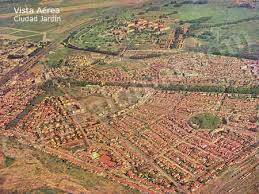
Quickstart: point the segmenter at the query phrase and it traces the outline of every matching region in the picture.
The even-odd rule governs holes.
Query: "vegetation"
[[[229,86],[229,87],[213,85],[185,85],[177,84],[161,85],[157,85],[150,83],[145,84],[135,83],[117,83],[109,82],[105,83],[86,80],[79,80],[69,79],[57,78],[57,81],[63,84],[69,83],[72,85],[77,86],[84,87],[88,85],[103,85],[112,86],[133,87],[151,87],[162,90],[182,91],[193,92],[210,92],[219,93],[240,94],[249,94],[253,96],[251,97],[256,97],[259,93],[259,88],[257,87],[245,87],[237,86],[239,87]]]
[[[62,191],[57,189],[46,187],[47,188],[42,188],[36,189],[25,193],[28,194],[52,194],[63,193]]]
[[[60,67],[62,65],[62,61],[61,60],[65,58],[69,53],[70,55],[73,50],[72,50],[68,48],[62,48],[58,49],[54,52],[48,55],[47,58],[46,62],[49,67],[54,68]]]
[[[193,128],[208,129],[214,129],[218,128],[221,122],[220,118],[215,115],[211,113],[202,113],[194,116],[189,119],[189,123]]]
[[[12,165],[15,161],[15,158],[7,156],[5,156],[5,166],[8,167]]]
[[[64,95],[64,94],[61,89],[59,89],[55,82],[53,80],[49,80],[45,82],[41,87],[41,89],[45,91],[46,95],[53,96],[60,96]]]
[[[258,58],[256,40],[259,38],[256,29],[248,26],[257,26],[259,16],[258,12],[248,8],[233,7],[229,2],[221,3],[217,3],[205,0],[191,1],[180,1],[164,0],[157,2],[147,3],[142,7],[134,9],[122,9],[115,14],[111,14],[105,17],[94,24],[88,25],[73,33],[67,41],[66,45],[70,48],[104,53],[107,54],[116,55],[125,48],[135,50],[151,49],[154,45],[150,40],[157,43],[161,40],[166,40],[170,35],[171,29],[165,31],[161,34],[157,35],[149,31],[143,30],[139,32],[130,32],[124,40],[118,41],[112,34],[111,30],[125,27],[125,21],[133,21],[138,18],[146,18],[147,20],[156,21],[161,20],[165,21],[166,26],[176,29],[184,24],[189,24],[190,28],[185,37],[191,36],[197,40],[201,46],[186,48],[188,50],[214,54],[239,57],[254,59]],[[173,44],[171,48],[176,47]]]
[[[250,94],[254,96],[256,96],[259,92],[259,88],[257,87],[237,87],[231,86],[227,87],[223,86],[215,86],[197,85],[176,85],[170,84],[172,85],[163,85],[157,86],[161,89],[166,90],[182,91],[199,92],[206,92],[225,93],[229,93],[246,94]]]
[[[129,57],[130,59],[139,60],[147,59],[159,57],[161,56],[161,54],[155,53],[150,53],[152,54],[148,54],[142,55],[144,54],[140,55],[134,55]]]

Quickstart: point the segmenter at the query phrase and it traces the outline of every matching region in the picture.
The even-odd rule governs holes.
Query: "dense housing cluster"
[[[76,158],[75,162],[82,167],[97,172],[103,172],[111,179],[138,189],[145,192],[171,192],[178,191],[193,192],[203,187],[207,182],[221,174],[228,167],[245,158],[252,153],[251,146],[256,143],[256,134],[251,128],[256,125],[256,105],[259,101],[247,95],[236,96],[223,94],[173,92],[160,92],[148,89],[151,95],[142,97],[146,100],[138,100],[134,107],[105,121],[99,117],[92,118],[87,111],[71,111],[71,106],[79,103],[77,108],[81,110],[80,103],[72,100],[61,97],[55,97],[47,98],[37,106],[19,124],[17,130],[30,135],[31,137],[45,145],[58,149],[65,155],[69,155]],[[200,112],[209,112],[219,116],[222,121],[219,127],[215,129],[193,129],[188,122],[191,117]],[[110,88],[101,87],[93,89],[105,94]],[[83,89],[89,95],[94,90],[89,87]],[[238,115],[241,111],[243,116]],[[241,110],[241,106],[246,108]]]
[[[15,67],[18,66],[27,60],[33,53],[38,48],[36,44],[27,42],[19,41],[14,41],[10,40],[0,39],[0,78],[4,77],[7,73]]]
[[[16,119],[17,116],[23,111],[33,98],[41,93],[41,91],[35,88],[34,85],[35,78],[31,75],[24,75],[20,77],[19,77],[15,80],[8,82],[3,86],[0,89],[0,128],[4,128],[11,122]]]
[[[258,100],[259,63],[258,59],[259,47],[257,26],[259,19],[258,5],[252,0],[231,0],[227,1],[205,0],[125,0],[95,1],[91,0],[77,1],[36,1],[32,6],[60,5],[63,10],[38,7],[38,12],[55,13],[63,17],[62,21],[56,25],[46,22],[36,25],[29,23],[21,25],[16,22],[9,24],[11,18],[18,13],[25,14],[27,18],[33,18],[33,8],[23,7],[20,0],[10,1],[1,0],[0,18],[7,18],[0,22],[0,140],[0,183],[0,193],[90,193],[138,193],[157,194],[254,193],[258,190],[256,176],[258,169],[257,147],[259,98]],[[17,4],[16,13],[11,13],[9,7]]]
[[[258,78],[254,73],[258,66],[250,64],[256,64],[256,61],[246,60],[230,57],[210,55],[206,55],[198,53],[184,53],[177,53],[170,57],[153,57],[141,60],[141,63],[135,62],[137,67],[133,69],[120,65],[122,62],[117,59],[110,60],[108,59],[101,62],[89,64],[86,67],[83,62],[88,60],[79,60],[73,59],[72,63],[70,58],[66,61],[67,65],[56,68],[50,70],[50,75],[53,77],[60,77],[72,79],[92,81],[93,82],[109,82],[125,84],[127,83],[142,84],[159,84],[163,85],[172,84],[202,85],[225,86],[243,86],[254,87]],[[130,54],[129,57],[135,56],[134,54]],[[142,63],[149,64],[143,66]]]
[[[16,41],[1,39],[0,53],[0,72],[0,98],[0,127],[5,128],[16,120],[17,116],[21,114],[33,98],[42,92],[34,86],[38,79],[33,73],[26,73],[22,75],[15,74],[15,69],[19,69],[26,61],[30,59],[37,50],[38,48],[37,44],[31,43],[30,42]],[[10,80],[12,74],[16,75]],[[18,73],[22,70],[18,70],[17,73]]]
[[[60,60],[58,65],[52,67],[43,75],[30,72],[14,76],[1,86],[1,129],[16,129],[12,132],[19,138],[49,153],[70,161],[84,169],[100,173],[112,180],[147,193],[184,192],[198,192],[206,185],[224,172],[230,166],[237,164],[253,154],[256,142],[257,124],[257,108],[258,100],[249,94],[229,94],[225,92],[214,93],[208,92],[163,90],[159,87],[171,84],[202,85],[255,87],[256,83],[255,71],[257,62],[229,57],[178,52],[169,57],[165,54],[136,53],[133,51],[125,53],[124,57],[109,57],[98,54],[93,54],[70,56]],[[30,56],[24,56],[17,61],[18,65],[24,60],[29,60]],[[42,79],[48,80],[44,85],[40,84]]]

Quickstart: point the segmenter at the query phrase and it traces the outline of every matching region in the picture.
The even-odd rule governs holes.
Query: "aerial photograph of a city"
[[[259,160],[258,156],[259,114],[259,0],[0,0],[0,194],[259,194]]]

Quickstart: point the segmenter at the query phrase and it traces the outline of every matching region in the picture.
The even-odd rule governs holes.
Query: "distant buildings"
[[[235,2],[239,7],[252,8],[256,8],[257,6],[257,0],[235,0]]]

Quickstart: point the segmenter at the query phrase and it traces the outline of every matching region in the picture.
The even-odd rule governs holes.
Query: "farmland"
[[[242,8],[229,5],[229,8],[224,4],[215,4],[210,2],[202,4],[177,4],[163,1],[158,3],[151,3],[138,9],[123,10],[115,15],[117,16],[110,15],[93,25],[82,28],[69,39],[68,44],[83,49],[98,51],[105,51],[112,53],[122,51],[123,49],[144,50],[148,48],[158,49],[163,48],[183,48],[189,50],[193,50],[208,53],[235,56],[241,56],[251,58],[255,57],[257,50],[253,49],[257,39],[258,29],[256,29],[258,21],[258,11],[247,8]],[[192,37],[197,40],[198,46],[194,45],[192,48],[184,46],[188,37]],[[250,26],[249,31],[243,30]]]
[[[30,7],[36,9],[40,6],[44,6],[48,5],[52,7],[56,7],[61,9],[62,11],[60,15],[62,19],[60,23],[55,23],[47,22],[43,23],[33,22],[27,22],[23,23],[15,22],[13,17],[15,16],[13,6],[27,6],[26,2],[21,2],[14,4],[2,3],[1,8],[4,12],[1,11],[0,18],[1,18],[0,23],[0,27],[9,27],[16,28],[21,30],[25,30],[38,31],[47,33],[48,39],[52,40],[56,38],[61,34],[65,34],[70,29],[76,26],[84,24],[90,22],[93,18],[97,18],[99,14],[109,14],[109,9],[116,9],[119,7],[123,7],[128,5],[128,2],[124,3],[123,1],[119,1],[115,0],[111,1],[94,1],[90,0],[84,1],[79,0],[72,3],[68,1],[61,2],[59,1],[55,1],[50,3],[42,1],[43,2],[37,1],[33,1],[30,3]],[[38,41],[42,40],[42,35],[41,38],[33,39],[27,39],[29,40]]]

